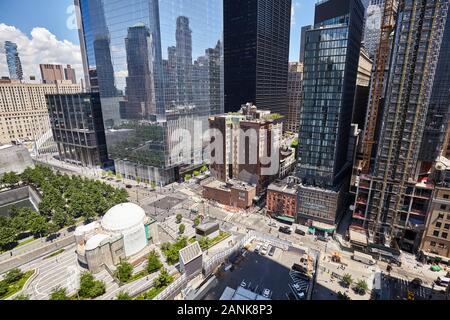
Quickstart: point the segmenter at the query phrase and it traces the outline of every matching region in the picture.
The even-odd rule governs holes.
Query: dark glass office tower
[[[47,95],[46,96],[53,136],[58,148],[60,159],[68,162],[87,167],[100,167],[105,168],[109,164],[106,143],[99,93],[82,93],[80,94],[69,94]]]
[[[100,92],[109,156],[115,163],[115,169],[126,178],[165,184],[178,180],[184,172],[207,161],[203,156],[200,136],[208,127],[208,116],[223,113],[223,6],[221,0],[132,0],[128,2],[108,0],[75,0],[80,5],[81,23],[80,41],[86,74],[90,76],[91,88]],[[192,141],[187,141],[188,133],[192,136]],[[179,129],[185,130],[184,134],[180,134]],[[192,145],[192,150],[185,150]]]
[[[344,186],[351,165],[348,161],[347,154],[358,67],[363,26],[364,8],[359,0],[331,0],[320,2],[316,4],[314,28],[306,32],[306,43],[304,63],[304,79],[303,84],[304,96],[303,107],[300,120],[299,145],[299,154],[297,172],[298,177],[302,180],[299,203],[299,220],[306,222],[310,220],[319,220],[333,225],[340,210],[342,200],[340,191]]]
[[[273,113],[279,113],[288,117],[287,96],[288,66],[291,11],[291,0],[244,0],[240,1],[230,0],[224,0],[224,39],[225,79],[225,112],[237,112],[243,103],[254,102],[259,109],[270,109]]]
[[[446,76],[439,68],[446,68],[442,64],[448,54],[448,31],[446,25],[449,1],[445,0],[410,0],[401,2],[399,7],[392,56],[382,117],[382,123],[375,161],[369,171],[371,175],[361,175],[355,205],[353,224],[367,230],[369,243],[388,251],[402,249],[412,252],[418,248],[426,222],[428,211],[434,188],[430,174],[432,164],[428,161],[422,161],[420,154],[424,133],[427,129],[427,119],[440,116],[436,113],[441,109],[443,117],[448,111],[448,104],[441,104],[438,92],[442,90],[444,97],[446,89],[442,89],[437,81],[445,82]],[[435,151],[433,146],[430,151],[432,156]]]
[[[299,61],[302,63],[304,63],[305,50],[306,42],[306,32],[312,28],[312,26],[308,25],[309,26],[304,26],[301,28],[300,47],[300,56]]]

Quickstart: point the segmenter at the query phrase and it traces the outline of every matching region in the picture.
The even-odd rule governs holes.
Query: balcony
[[[361,212],[354,212],[352,216],[355,219],[363,219],[363,220],[365,219],[365,215]]]

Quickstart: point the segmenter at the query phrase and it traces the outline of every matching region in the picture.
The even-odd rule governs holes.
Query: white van
[[[356,261],[369,265],[375,265],[376,263],[372,256],[356,251],[355,251],[352,258]]]

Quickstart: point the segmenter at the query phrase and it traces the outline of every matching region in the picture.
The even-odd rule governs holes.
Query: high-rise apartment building
[[[291,7],[291,0],[246,0],[242,1],[224,0],[224,39],[225,79],[225,112],[237,112],[243,103],[252,102],[262,109],[270,110],[275,113],[279,113],[287,118],[287,92]]]
[[[87,82],[89,90],[100,93],[109,157],[115,161],[115,170],[130,179],[166,184],[180,179],[184,172],[202,164],[207,159],[203,159],[203,145],[201,136],[208,127],[208,116],[223,113],[223,5],[221,0],[133,0],[125,6],[120,1],[76,0],[75,4],[80,6],[81,20],[80,40],[85,74],[90,76]]]
[[[300,56],[299,61],[300,63],[304,63],[305,50],[306,42],[306,32],[312,28],[313,27],[309,25],[307,26],[303,26],[301,29],[300,48]]]
[[[76,94],[68,94],[46,95],[53,137],[58,149],[59,155],[61,160],[86,167],[106,167],[108,164],[106,141],[100,101],[100,97],[98,93],[80,93]]]
[[[5,41],[4,47],[6,55],[6,60],[10,76],[10,79],[15,80],[23,80],[23,72],[21,62],[17,48],[17,44],[10,41]]]
[[[446,128],[450,114],[450,19],[448,16],[445,27],[440,51],[436,69],[434,82],[429,104],[419,157],[423,161],[433,162],[439,155],[444,141]]]
[[[363,6],[359,0],[331,0],[316,3],[314,27],[306,33],[306,43],[303,86],[304,96],[303,105],[300,120],[298,161],[296,174],[303,182],[299,189],[299,220],[304,223],[309,223],[314,220],[334,225],[340,213],[343,196],[351,166],[347,156],[355,93],[363,25]]]
[[[53,84],[57,82],[57,81],[61,81],[65,80],[64,69],[62,65],[48,64],[39,64],[40,68],[41,74],[42,83],[49,84]]]
[[[74,84],[78,83],[77,82],[76,78],[76,74],[75,70],[70,66],[72,65],[67,65],[67,66],[64,70],[65,79],[70,81]]]
[[[289,62],[288,87],[288,110],[287,119],[283,129],[294,133],[298,133],[300,116],[302,106],[303,98],[303,64],[298,62]]]
[[[398,10],[396,32],[392,52],[391,64],[381,120],[381,127],[375,161],[369,170],[369,175],[360,175],[355,205],[353,227],[359,227],[368,230],[369,242],[382,248],[396,249],[397,245],[404,250],[413,251],[418,248],[427,217],[427,211],[432,197],[433,185],[429,177],[431,164],[420,159],[420,150],[435,80],[436,71],[439,61],[443,36],[447,31],[445,27],[448,11],[448,1],[438,0],[422,1],[421,0],[401,1]]]
[[[47,139],[51,138],[51,130],[45,94],[65,94],[78,93],[82,90],[80,85],[75,85],[66,81],[53,84],[28,84],[18,81],[9,80],[11,81],[0,81],[0,143],[9,144],[13,142],[24,141],[37,141],[38,147]]]
[[[366,17],[364,35],[364,46],[370,58],[374,59],[379,44],[381,33],[381,24],[384,12],[384,0],[370,0],[369,4],[366,10]]]

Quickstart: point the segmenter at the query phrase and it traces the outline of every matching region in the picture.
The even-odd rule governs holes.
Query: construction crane
[[[366,174],[369,173],[373,147],[375,143],[375,136],[379,113],[380,103],[383,96],[383,92],[385,85],[385,81],[386,67],[389,62],[390,51],[390,37],[395,27],[396,15],[398,0],[384,0],[384,9],[381,24],[381,29],[380,40],[375,59],[375,68],[373,72],[371,87],[371,93],[367,113],[365,130],[362,148],[362,172]]]

